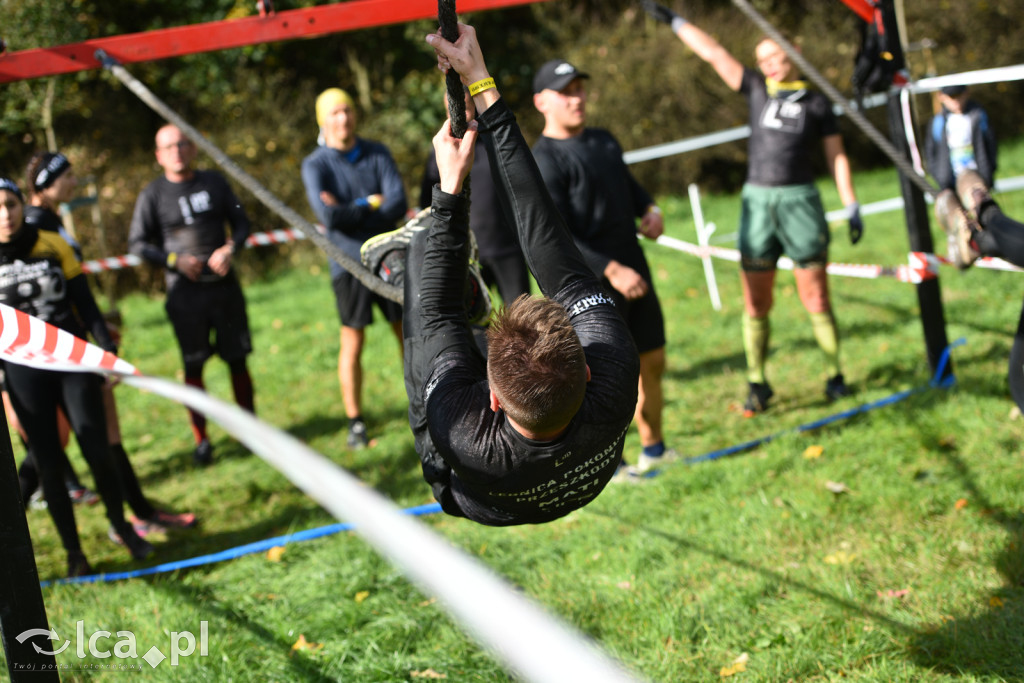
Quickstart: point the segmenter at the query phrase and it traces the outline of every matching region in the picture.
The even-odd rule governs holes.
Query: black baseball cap
[[[941,88],[942,94],[952,97],[956,97],[964,93],[967,89],[966,85],[958,84],[960,85],[949,85]]]
[[[533,83],[533,89],[534,95],[546,89],[550,89],[558,91],[562,90],[577,78],[589,78],[589,74],[579,71],[573,64],[561,59],[554,59],[543,64],[534,76]]]

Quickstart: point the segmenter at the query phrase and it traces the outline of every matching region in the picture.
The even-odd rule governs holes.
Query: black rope
[[[453,69],[449,69],[445,78],[449,116],[451,123],[452,134],[457,138],[462,138],[467,130],[467,123],[464,90],[459,74]],[[458,30],[455,0],[438,0],[438,18],[442,37],[446,40],[454,43],[458,38]]]
[[[349,256],[318,231],[316,227],[286,205],[218,148],[209,141],[196,129],[152,93],[148,88],[132,75],[116,60],[102,50],[97,50],[95,54],[97,60],[144,102],[165,119],[179,128],[191,140],[206,153],[228,174],[252,193],[257,199],[291,226],[304,234],[330,258],[340,265],[371,291],[391,301],[401,304],[404,298],[402,289],[383,281],[358,261]]]
[[[743,12],[770,38],[777,43],[812,82],[833,102],[841,107],[846,114],[878,148],[882,150],[903,174],[908,178],[924,193],[933,197],[939,194],[939,189],[919,174],[910,163],[881,132],[874,127],[858,109],[853,108],[837,89],[814,68],[776,29],[745,0],[731,0]]]

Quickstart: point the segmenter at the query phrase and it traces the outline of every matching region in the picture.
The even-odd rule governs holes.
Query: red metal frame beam
[[[79,43],[0,54],[0,83],[68,73],[102,67],[94,54],[101,49],[122,64],[147,61],[298,38],[307,38],[371,27],[436,17],[438,9],[436,0],[355,0],[328,5],[287,11],[260,16],[218,21],[90,40]],[[458,0],[459,13],[489,10],[548,1],[544,0]]]
[[[840,0],[845,4],[865,21],[869,23],[873,23],[876,6],[871,0]]]

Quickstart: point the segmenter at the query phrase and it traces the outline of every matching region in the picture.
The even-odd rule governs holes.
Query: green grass
[[[647,244],[669,331],[665,422],[669,444],[694,456],[773,434],[779,437],[758,448],[708,463],[674,466],[640,486],[611,486],[591,506],[544,526],[495,529],[437,515],[422,520],[652,681],[713,681],[744,652],[750,657],[736,681],[1024,681],[1024,489],[1021,484],[1020,445],[1024,423],[1012,414],[1005,371],[1024,283],[1019,274],[943,268],[941,283],[949,340],[966,339],[953,353],[956,389],[919,391],[903,401],[806,434],[793,431],[803,423],[928,384],[930,377],[914,287],[894,280],[831,279],[846,374],[857,394],[834,406],[823,401],[824,367],[789,273],[779,272],[768,375],[777,393],[770,413],[745,420],[738,410],[745,388],[740,330],[741,299],[735,263],[715,261],[724,309],[713,312],[698,259]],[[134,631],[142,653],[152,644],[166,651],[170,633],[209,624],[209,655],[145,670],[146,681],[419,681],[436,672],[450,681],[510,681],[509,675],[439,609],[353,533],[288,546],[278,563],[261,554],[177,573],[106,584],[53,586],[43,589],[50,623],[65,638],[84,620],[84,630]],[[377,445],[360,453],[347,450],[336,372],[337,322],[325,267],[309,249],[298,248],[289,267],[247,284],[256,351],[251,360],[260,418],[286,430],[404,507],[430,502],[409,435],[398,346],[385,324],[371,326],[365,358],[367,420]],[[216,465],[199,471],[191,466],[191,439],[184,408],[123,386],[117,390],[125,442],[148,493],[163,505],[200,512],[203,528],[162,542],[151,564],[175,561],[334,521],[278,474],[213,424]],[[120,303],[126,320],[122,355],[148,374],[180,378],[177,350],[159,300],[133,295]],[[843,224],[834,226],[833,261],[893,265],[905,262],[908,242],[901,213],[866,217],[866,238],[851,248]],[[106,539],[101,509],[77,510],[85,551],[100,570],[121,571],[141,567]],[[28,512],[41,579],[62,577],[65,559],[47,513]],[[855,177],[862,204],[898,195],[895,171],[877,171]],[[695,242],[689,206],[684,199],[663,198],[669,235]],[[736,196],[705,197],[705,217],[730,233],[737,217]],[[1003,143],[1003,177],[1024,174],[1024,144]],[[206,369],[209,392],[230,401],[226,367],[215,359]],[[1010,215],[1024,216],[1024,196],[999,197]],[[73,670],[63,680],[104,679],[122,675]],[[69,647],[57,661],[72,668],[83,664]],[[822,184],[827,209],[839,207],[833,186]],[[300,634],[323,648],[292,652]],[[633,460],[639,444],[631,431],[626,453]],[[850,492],[834,495],[825,482],[843,483]],[[809,446],[821,446],[821,457],[805,458]],[[72,446],[78,471],[88,470]]]

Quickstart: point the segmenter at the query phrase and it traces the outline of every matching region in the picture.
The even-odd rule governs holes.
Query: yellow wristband
[[[367,201],[371,209],[375,210],[379,209],[382,203],[381,198],[377,195],[372,195],[367,197]]]
[[[491,77],[486,78],[470,84],[468,88],[470,96],[474,97],[482,92],[496,87],[495,80]]]
[[[167,255],[166,265],[170,270],[175,268],[178,257],[177,253],[172,252]]]

